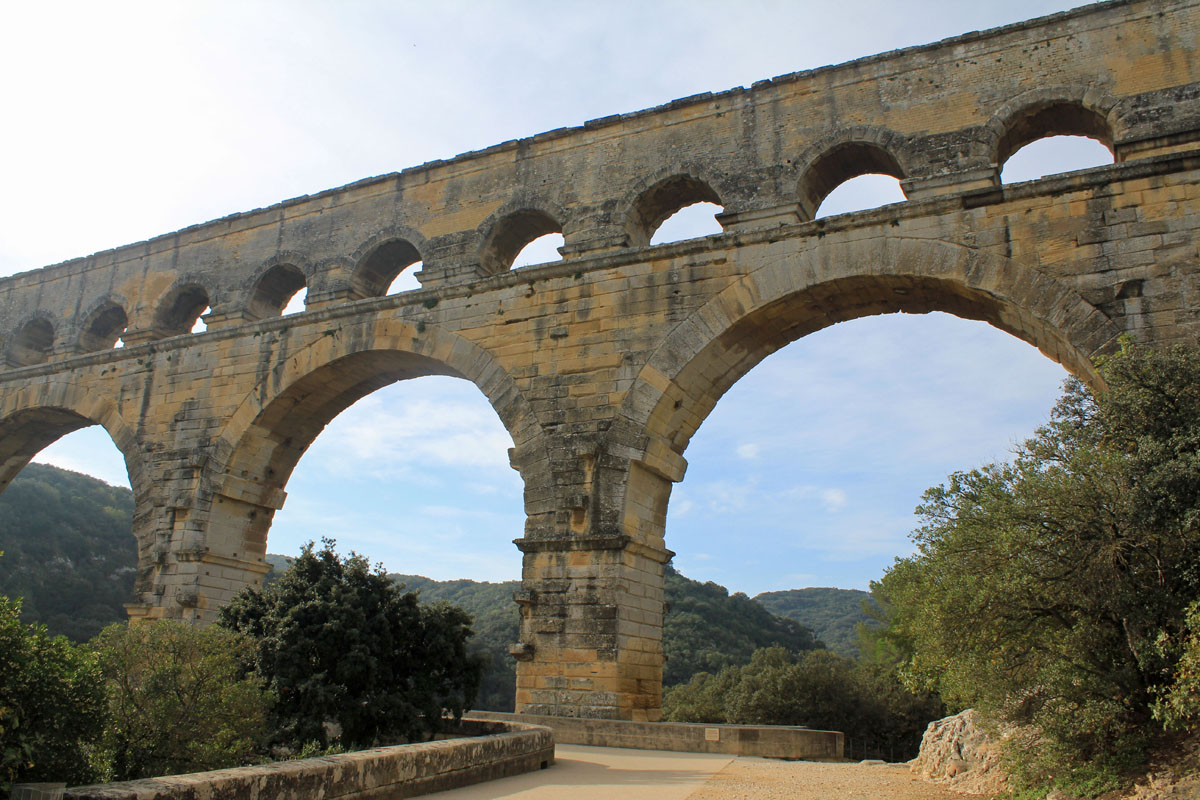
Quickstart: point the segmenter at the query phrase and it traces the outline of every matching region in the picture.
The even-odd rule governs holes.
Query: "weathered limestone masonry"
[[[133,617],[209,620],[234,592],[261,579],[269,527],[295,463],[328,421],[360,397],[393,381],[430,374],[456,375],[478,385],[512,435],[511,462],[525,480],[524,572],[517,710],[537,714],[654,721],[660,714],[665,510],[690,438],[725,391],[764,356],[811,331],[867,314],[940,310],[988,322],[1023,339],[1082,376],[1093,377],[1089,360],[1127,332],[1147,342],[1195,341],[1200,334],[1200,52],[1200,0],[1141,0],[1111,3],[676,102],[643,112],[604,118],[234,216],[0,281],[0,488],[44,446],[79,426],[102,424],[124,454],[138,504],[134,524],[141,559]],[[1114,165],[1014,186],[1000,186],[997,168],[1024,143],[1051,134],[1086,134],[1113,149]],[[900,178],[909,202],[812,222],[819,201],[845,179],[872,171]],[[723,204],[723,235],[649,248],[654,229],[679,207],[705,199]],[[564,234],[563,262],[509,270],[524,243],[556,229]],[[395,274],[420,259],[422,290],[381,297]],[[287,296],[307,286],[307,312],[280,318]],[[207,333],[187,334],[206,306]]]

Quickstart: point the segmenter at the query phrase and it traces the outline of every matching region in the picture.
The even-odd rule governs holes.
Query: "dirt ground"
[[[687,796],[687,800],[841,800],[851,798],[866,800],[963,800],[985,796],[964,794],[923,781],[910,774],[906,764],[898,765],[859,763],[844,763],[792,762],[743,757],[734,760],[707,780],[700,788]]]

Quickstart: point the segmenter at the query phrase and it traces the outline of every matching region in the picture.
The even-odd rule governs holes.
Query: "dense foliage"
[[[88,750],[99,739],[104,723],[104,698],[96,661],[86,652],[74,647],[64,637],[51,637],[43,626],[26,624],[19,619],[20,604],[0,595],[0,792],[6,792],[13,781],[65,781],[73,783],[87,783],[92,774]]]
[[[519,581],[492,583],[467,580],[437,581],[414,575],[390,575],[392,579],[407,589],[417,592],[422,603],[445,603],[462,608],[472,617],[472,635],[468,644],[468,652],[483,659],[485,667],[474,709],[512,712],[515,705],[515,687],[516,681],[515,660],[509,652],[509,646],[519,639],[519,608],[513,600],[513,592],[519,588]]]
[[[136,543],[130,531],[134,504],[131,490],[108,485],[93,478],[35,462],[26,467],[0,496],[0,546],[6,553],[0,561],[0,595],[23,598],[22,620],[45,624],[51,634],[62,634],[79,643],[89,640],[107,624],[125,619],[124,603],[131,602],[136,566]]]
[[[915,756],[926,724],[942,715],[944,708],[939,699],[925,692],[913,693],[902,687],[894,671],[881,665],[860,663],[823,649],[796,654],[779,647],[757,650],[748,665],[727,667],[716,674],[700,673],[688,682],[667,691],[664,700],[664,716],[672,721],[775,725],[801,725],[812,728],[842,731],[846,736],[847,753],[859,757],[877,757],[905,761]]]
[[[756,649],[771,647],[781,647],[793,653],[822,647],[807,628],[793,620],[775,616],[742,593],[729,594],[726,588],[712,582],[701,583],[684,577],[668,565],[666,570],[665,593],[668,610],[664,620],[663,646],[667,661],[664,668],[663,683],[667,687],[688,681],[698,672],[715,672],[728,667],[747,663]]]
[[[892,617],[886,636],[912,684],[938,690],[953,706],[973,705],[1005,721],[1033,725],[1041,739],[1015,762],[1029,783],[1054,781],[1099,789],[1109,784],[1096,778],[1137,761],[1152,723],[1152,707],[1159,696],[1171,717],[1188,718],[1194,711],[1194,679],[1179,670],[1191,664],[1188,605],[1200,598],[1200,353],[1194,350],[1151,351],[1129,346],[1099,365],[1108,389],[1094,396],[1072,379],[1048,424],[1017,450],[1012,461],[953,475],[947,484],[928,491],[919,510],[925,524],[914,534],[918,553],[895,564],[875,590]]]
[[[466,652],[470,618],[460,609],[444,605],[420,606],[414,593],[405,593],[379,568],[372,570],[364,557],[354,554],[344,558],[334,552],[334,543],[327,539],[319,552],[310,543],[283,576],[260,591],[248,589],[221,611],[220,624],[247,634],[256,639],[255,669],[277,696],[273,717],[278,740],[295,745],[315,741],[326,747],[334,738],[347,745],[364,746],[390,739],[425,740],[442,728],[444,711],[458,718],[472,704],[480,682],[481,663]]]
[[[108,704],[108,719],[95,759],[104,780],[124,780],[238,766],[260,751],[267,735],[266,722],[272,698],[256,677],[247,674],[247,666],[253,654],[254,643],[242,635],[213,626],[203,629],[164,619],[153,624],[114,624],[104,629],[90,644],[101,668]]]
[[[865,612],[864,608],[873,608],[874,604],[869,593],[860,590],[833,588],[805,588],[762,593],[752,598],[773,614],[795,620],[808,627],[827,649],[849,658],[858,658],[860,642],[858,629],[860,625],[873,626],[877,622]]]

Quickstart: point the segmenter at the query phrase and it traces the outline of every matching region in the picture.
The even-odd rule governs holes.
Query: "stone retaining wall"
[[[331,800],[344,797],[358,800],[407,798],[545,768],[554,761],[554,736],[548,728],[514,721],[492,722],[475,720],[463,722],[460,732],[471,737],[379,748],[332,756],[119,783],[71,788],[62,796],[67,800],[204,800],[218,796],[224,800],[286,800],[309,797]]]
[[[812,760],[835,760],[844,758],[844,736],[842,732],[814,730],[796,726],[763,726],[629,721],[559,717],[493,712],[473,712],[469,719],[527,723],[552,729],[557,743],[598,746]]]

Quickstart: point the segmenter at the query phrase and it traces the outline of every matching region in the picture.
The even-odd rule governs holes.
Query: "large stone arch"
[[[149,488],[149,479],[138,449],[136,435],[120,414],[118,407],[111,397],[88,386],[61,380],[52,380],[44,382],[32,382],[18,390],[0,395],[0,493],[4,490],[25,465],[39,452],[63,436],[94,424],[103,427],[124,458],[130,481],[136,494]]]
[[[1067,286],[1042,272],[1006,258],[939,241],[891,238],[823,244],[811,249],[772,253],[763,264],[724,290],[679,325],[656,349],[630,386],[614,427],[636,438],[645,447],[640,458],[634,459],[616,505],[622,508],[621,526],[633,539],[651,547],[664,548],[665,513],[672,483],[682,479],[686,466],[683,455],[691,438],[725,391],[765,357],[798,338],[835,323],[878,313],[945,311],[961,317],[985,321],[1029,343],[1089,383],[1099,383],[1090,358],[1112,346],[1121,332],[1117,325]]]
[[[510,376],[488,352],[458,335],[418,323],[376,316],[343,327],[286,356],[264,373],[259,383],[231,415],[214,444],[202,493],[209,501],[204,527],[195,531],[205,552],[225,560],[228,585],[205,587],[207,607],[214,609],[262,573],[268,531],[275,511],[283,506],[287,481],[303,453],[331,420],[365,395],[400,380],[429,375],[445,375],[467,379],[482,391],[514,440],[509,461],[522,475],[527,486],[543,487],[551,485],[547,447],[541,425]],[[526,533],[553,519],[553,499],[525,491]]]
[[[155,541],[155,509],[160,499],[154,495],[154,466],[146,463],[134,429],[126,422],[112,397],[89,386],[65,380],[50,380],[26,385],[17,391],[0,394],[0,494],[4,491],[25,466],[42,450],[67,434],[92,426],[102,426],[123,457],[135,502],[135,510],[131,531],[138,553],[138,570],[134,588],[136,598],[152,592],[158,569],[151,554]]]

